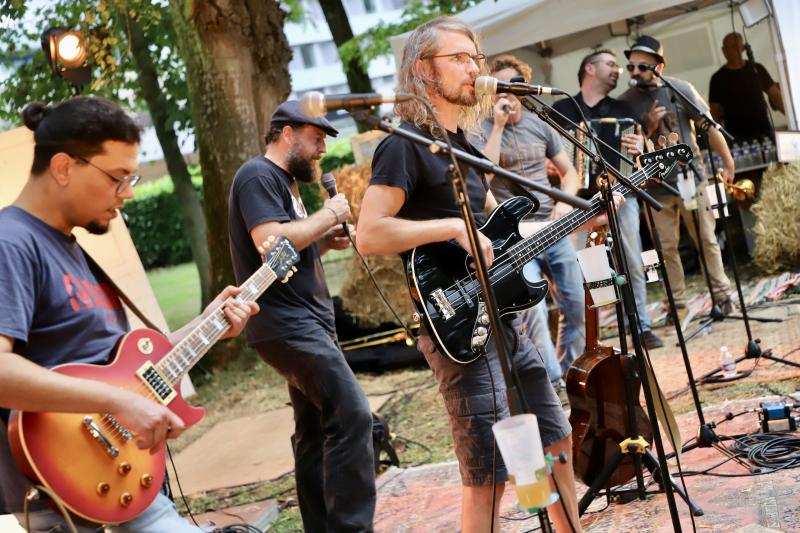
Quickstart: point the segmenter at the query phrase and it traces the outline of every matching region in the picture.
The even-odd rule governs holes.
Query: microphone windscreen
[[[326,113],[325,97],[323,93],[316,91],[311,91],[304,94],[300,99],[300,106],[301,112],[307,116],[314,118],[324,117]]]
[[[480,97],[488,95],[492,95],[496,94],[497,86],[497,79],[493,77],[489,76],[479,76],[475,81],[475,94]]]
[[[321,184],[331,198],[337,195],[337,191],[336,182],[335,178],[332,173],[325,173],[321,178]]]

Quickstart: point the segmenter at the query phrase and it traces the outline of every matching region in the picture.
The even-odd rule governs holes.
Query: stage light
[[[72,84],[76,93],[80,93],[82,87],[90,83],[91,79],[91,73],[89,68],[86,64],[87,54],[87,45],[85,36],[80,32],[51,27],[42,33],[41,44],[47,60],[54,74],[67,80]]]
[[[61,35],[56,38],[56,58],[65,68],[74,68],[82,66],[87,56],[86,44],[84,36],[78,32],[70,31]]]

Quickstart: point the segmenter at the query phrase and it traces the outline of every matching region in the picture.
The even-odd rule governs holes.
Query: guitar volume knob
[[[149,488],[152,484],[153,480],[153,476],[149,474],[145,474],[141,476],[140,481],[141,485],[145,488]]]
[[[132,501],[133,501],[133,497],[130,493],[126,492],[120,496],[119,501],[121,506],[125,507],[129,506]]]
[[[478,322],[483,325],[488,325],[489,323],[489,319],[488,314],[484,313],[483,313],[478,317]]]
[[[487,330],[486,328],[481,326],[476,329],[476,335],[480,337],[482,337],[486,336],[487,332]]]
[[[132,466],[128,463],[124,462],[119,465],[118,470],[119,474],[122,475],[127,475],[132,470]]]
[[[110,490],[110,484],[105,482],[101,482],[97,484],[96,490],[99,495],[103,495],[107,494]]]

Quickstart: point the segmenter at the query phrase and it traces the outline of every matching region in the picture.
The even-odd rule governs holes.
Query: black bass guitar
[[[419,314],[440,351],[456,362],[466,364],[475,360],[482,354],[491,334],[490,327],[479,282],[469,264],[471,259],[461,246],[452,240],[416,247],[408,256],[405,264],[409,287]],[[591,209],[587,211],[574,210],[526,238],[520,234],[520,222],[532,209],[532,201],[522,197],[511,198],[496,208],[480,230],[493,243],[494,259],[489,274],[501,316],[515,313],[533,306],[544,298],[548,290],[548,281],[542,280],[531,282],[522,276],[523,265],[603,211],[601,198],[597,195],[591,199]],[[641,155],[639,159],[640,169],[628,178],[636,187],[653,177],[663,178],[679,163],[687,163],[693,159],[692,151],[686,144],[680,144]],[[628,197],[633,194],[619,182],[612,188]]]

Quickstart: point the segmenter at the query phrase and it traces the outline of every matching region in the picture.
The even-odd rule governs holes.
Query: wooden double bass
[[[576,477],[590,487],[596,476],[620,449],[619,445],[626,439],[641,436],[649,442],[652,438],[652,428],[648,417],[639,402],[642,384],[634,361],[617,349],[600,343],[599,336],[599,318],[597,309],[591,306],[591,295],[586,289],[586,347],[584,353],[573,362],[566,375],[566,388],[571,407],[570,422],[572,426],[573,454],[573,465]],[[631,454],[625,454],[622,462],[609,478],[606,488],[623,484],[635,477],[635,467]],[[633,413],[629,410],[626,387],[630,388]],[[631,426],[632,416],[635,420],[635,434]]]

